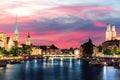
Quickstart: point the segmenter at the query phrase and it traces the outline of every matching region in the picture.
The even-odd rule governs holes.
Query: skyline
[[[105,39],[105,34],[107,23],[114,24],[116,25],[117,36],[120,36],[120,33],[117,32],[120,31],[120,25],[119,20],[120,22],[120,17],[119,15],[120,11],[119,7],[120,7],[119,3],[120,1],[114,0],[104,0],[98,1],[94,0],[88,1],[90,0],[85,0],[81,2],[78,0],[73,0],[75,1],[69,0],[48,0],[41,1],[39,0],[25,0],[27,1],[22,0],[18,1],[19,0],[9,0],[5,1],[0,2],[1,7],[0,10],[1,10],[0,15],[1,13],[0,20],[0,32],[6,32],[8,36],[12,36],[14,33],[16,18],[16,13],[18,16],[18,23],[19,29],[20,41],[21,43],[25,43],[25,36],[26,38],[28,32],[30,32],[31,38],[31,43],[34,44],[47,45],[54,44],[59,48],[63,48],[78,47],[89,39],[89,35],[93,41],[94,44],[97,45],[101,44]]]

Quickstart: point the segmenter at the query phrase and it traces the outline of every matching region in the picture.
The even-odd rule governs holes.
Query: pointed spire
[[[92,41],[90,36],[89,34],[89,38],[88,42],[92,43]]]
[[[117,31],[115,29],[115,25],[113,23],[112,27],[112,31]]]
[[[92,43],[92,41],[90,37],[88,41],[90,43]]]
[[[14,34],[18,34],[18,24],[17,13],[16,16],[16,21],[15,30]]]
[[[30,34],[29,31],[27,37],[31,38],[30,37]]]
[[[107,27],[107,31],[111,31],[110,24],[108,22]]]

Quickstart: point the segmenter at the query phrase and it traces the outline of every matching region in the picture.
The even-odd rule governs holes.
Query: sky
[[[105,41],[105,34],[107,23],[110,23],[110,25],[115,24],[116,26],[117,36],[120,36],[120,7],[119,2],[120,4],[120,0],[1,0],[0,5],[0,32],[6,32],[8,37],[9,36],[13,36],[15,27],[16,19],[16,13],[18,17],[19,33],[20,41],[21,43],[25,43],[25,39],[27,35],[28,32],[30,32],[32,44],[37,45],[49,45],[54,44],[59,48],[68,48],[72,47],[75,48],[79,48],[81,44],[82,44],[87,41],[90,37],[95,45],[99,45],[103,42]]]

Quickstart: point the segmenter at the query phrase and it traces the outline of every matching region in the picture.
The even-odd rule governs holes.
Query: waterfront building
[[[103,57],[103,55],[102,51],[99,51],[100,48],[98,46],[94,46],[93,48],[93,52],[92,56],[97,57]]]
[[[13,47],[22,47],[22,46],[19,41],[19,34],[18,27],[18,23],[17,14],[16,17],[16,22],[15,26],[14,35],[10,37],[7,37],[7,34],[3,32],[0,32],[0,47],[4,48],[5,50],[9,50]],[[26,45],[30,45],[31,44],[30,39],[30,34],[28,33],[26,40]]]
[[[120,40],[108,40],[110,41],[106,41],[102,43],[102,48],[103,52],[108,49],[109,50],[116,50],[120,49]]]
[[[91,39],[89,38],[88,42],[85,43],[81,45],[82,51],[82,56],[85,57],[89,57],[93,55],[94,47],[96,45],[93,44]]]
[[[6,33],[2,32],[0,32],[0,47],[5,48],[7,44],[6,45],[7,39]]]
[[[75,50],[74,48],[74,54],[77,58],[78,57],[80,56],[80,50],[76,48]]]
[[[31,46],[31,55],[42,55],[42,49],[38,46]]]
[[[102,43],[102,51],[104,54],[104,51],[109,50],[115,51],[119,49],[120,49],[120,38],[115,35],[117,35],[115,25],[112,25],[112,29],[111,31],[110,24],[107,25],[106,34],[106,41]]]
[[[107,25],[106,34],[106,41],[110,40],[114,40],[118,37],[116,37],[116,32],[115,25],[112,25],[112,30],[110,24]]]

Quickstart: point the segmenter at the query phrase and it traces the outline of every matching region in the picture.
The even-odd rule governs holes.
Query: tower
[[[19,42],[19,38],[18,29],[18,25],[17,14],[16,17],[16,23],[15,28],[13,41],[17,42],[18,44]]]
[[[107,24],[106,37],[106,41],[109,40],[111,40],[111,31],[110,24]]]
[[[30,36],[29,31],[28,34],[26,38],[26,45],[30,45],[29,46],[31,45]]]
[[[112,27],[111,36],[112,40],[116,39],[116,34],[115,25],[112,25]]]

